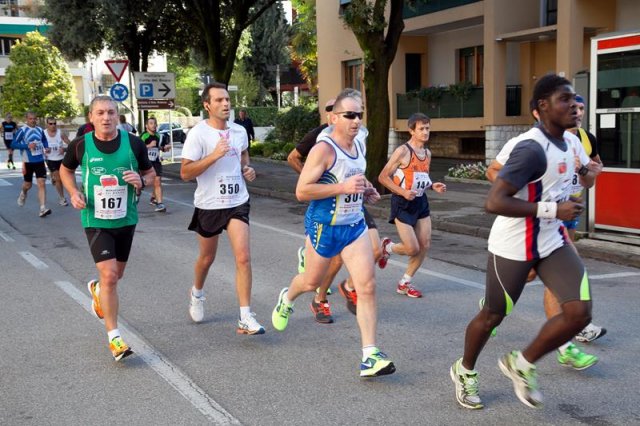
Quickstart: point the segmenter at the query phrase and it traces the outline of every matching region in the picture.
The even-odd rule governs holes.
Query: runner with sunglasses
[[[57,128],[57,120],[53,117],[48,117],[46,120],[46,128],[44,134],[48,142],[50,151],[46,156],[46,164],[51,176],[51,180],[57,192],[60,206],[68,206],[68,202],[65,197],[62,182],[60,178],[59,171],[69,140],[66,134],[62,134],[61,130]]]

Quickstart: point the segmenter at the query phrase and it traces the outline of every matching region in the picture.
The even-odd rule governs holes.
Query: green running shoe
[[[371,377],[377,377],[394,373],[396,369],[393,363],[389,360],[385,354],[376,349],[376,352],[371,355],[365,360],[360,363],[360,377],[366,378]]]
[[[483,296],[479,301],[479,306],[480,310],[482,310],[484,306],[485,299]],[[493,328],[490,335],[491,337],[495,337],[497,334],[497,327],[496,327],[494,328]]]
[[[450,376],[455,385],[456,399],[461,406],[471,409],[482,409],[484,406],[479,396],[479,390],[478,373],[474,371],[470,373],[462,373],[460,369],[462,358],[460,358],[450,367]]]
[[[526,371],[519,370],[516,366],[516,359],[520,352],[518,351],[513,351],[500,358],[498,365],[503,374],[512,380],[515,393],[519,400],[526,405],[532,408],[541,408],[543,399],[537,385],[537,372],[535,366]]]
[[[283,296],[288,292],[288,288],[284,287],[280,292],[278,302],[272,313],[272,323],[274,327],[277,331],[284,331],[287,326],[289,317],[292,312],[293,314],[293,305],[285,304],[283,301]]]
[[[305,272],[305,247],[303,246],[299,248],[297,252],[298,262],[298,273],[301,274]]]
[[[599,360],[597,356],[588,354],[584,352],[576,345],[571,343],[565,351],[564,354],[557,350],[557,359],[560,364],[577,370],[584,370],[596,364]]]

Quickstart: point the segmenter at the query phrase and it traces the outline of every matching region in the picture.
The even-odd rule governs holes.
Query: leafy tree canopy
[[[317,91],[318,78],[317,75],[317,40],[315,0],[292,0],[293,7],[296,11],[296,17],[294,21],[292,31],[290,55],[293,61],[297,63],[299,68],[309,87],[313,92]]]
[[[12,47],[9,58],[12,64],[7,67],[5,78],[1,103],[2,110],[20,116],[29,111],[34,111],[41,117],[51,116],[63,118],[75,117],[78,112],[75,87],[68,67],[59,50],[50,43],[48,39],[37,32],[29,32],[25,38]]]

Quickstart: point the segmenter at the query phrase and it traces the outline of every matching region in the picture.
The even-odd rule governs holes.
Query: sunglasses
[[[51,125],[55,125],[58,123],[56,122],[49,122],[46,124]]]
[[[333,114],[341,115],[345,118],[349,120],[353,120],[357,118],[361,120],[363,116],[363,112],[343,111],[345,112],[336,112]]]

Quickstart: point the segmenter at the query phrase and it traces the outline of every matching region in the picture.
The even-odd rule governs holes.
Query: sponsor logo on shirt
[[[92,157],[94,158],[90,158],[89,162],[91,163],[96,162],[100,162],[105,160],[101,157]]]

